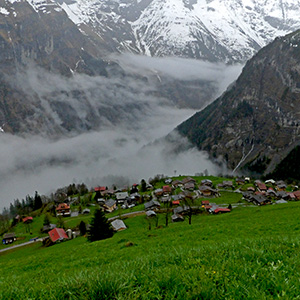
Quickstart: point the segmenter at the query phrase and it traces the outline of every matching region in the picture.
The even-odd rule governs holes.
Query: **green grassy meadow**
[[[125,219],[128,229],[115,234],[111,239],[90,243],[83,237],[45,248],[39,243],[0,254],[0,299],[7,299],[276,299],[300,299],[300,202],[259,207],[236,208],[231,213],[222,215],[208,215],[204,214],[193,216],[191,226],[187,219],[181,223],[171,223],[168,227],[164,227],[164,215],[159,216],[159,228],[156,229],[153,222],[152,230],[148,230],[148,221],[142,216]]]

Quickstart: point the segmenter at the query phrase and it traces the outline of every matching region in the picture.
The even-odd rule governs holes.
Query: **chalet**
[[[267,198],[268,197],[272,197],[277,198],[278,196],[278,194],[273,189],[269,188],[266,193]]]
[[[174,216],[176,214],[183,214],[189,210],[188,206],[185,206],[181,207],[183,206],[179,206],[173,209]]]
[[[183,187],[183,182],[179,180],[174,180],[172,183],[172,187],[175,189],[179,187]]]
[[[180,201],[184,199],[186,197],[182,194],[177,194],[179,195],[172,195],[171,197],[172,201]]]
[[[233,189],[234,188],[233,183],[232,181],[223,181],[222,186],[224,188],[228,188]]]
[[[167,185],[166,185],[164,186],[163,187],[163,194],[166,195],[170,195],[172,193],[172,189],[171,186]]]
[[[172,179],[171,178],[167,178],[165,181],[166,184],[171,184],[172,183]]]
[[[205,179],[201,181],[201,185],[204,186],[212,187],[213,184],[211,180],[207,179]]]
[[[3,235],[2,243],[5,244],[10,244],[14,242],[15,240],[16,242],[16,237],[15,233],[7,233]]]
[[[293,193],[296,199],[296,200],[300,200],[300,190],[296,191],[293,192]]]
[[[277,204],[282,204],[289,203],[285,200],[281,199],[274,202]]]
[[[159,202],[155,200],[151,200],[151,201],[144,203],[145,210],[153,210],[158,209],[160,208],[160,204]]]
[[[172,222],[180,222],[184,221],[184,217],[182,215],[178,214],[174,214],[171,216]]]
[[[128,192],[117,192],[119,193],[115,193],[116,199],[117,200],[117,204],[123,204],[126,200],[129,197]]]
[[[90,209],[86,208],[82,211],[82,214],[86,215],[90,214]]]
[[[153,190],[153,186],[151,184],[147,184],[146,187],[147,190],[150,191],[148,190]]]
[[[289,199],[293,201],[297,200],[297,199],[294,193],[292,192],[288,192],[289,198]]]
[[[231,212],[231,210],[227,208],[217,208],[212,212],[215,214],[226,213]]]
[[[56,212],[57,216],[70,216],[71,214],[70,210],[70,206],[68,204],[64,203],[60,203],[56,209]]]
[[[105,186],[98,186],[100,187],[95,187],[94,190],[96,193],[95,198],[96,200],[102,197],[102,193],[105,192],[106,188]]]
[[[277,181],[276,184],[276,190],[279,191],[285,191],[287,187],[286,183],[284,181],[280,180],[281,181]]]
[[[203,206],[208,205],[211,203],[207,200],[203,200],[205,201],[201,201],[201,205]]]
[[[77,211],[72,211],[70,216],[73,217],[78,217],[79,216],[79,212]]]
[[[116,206],[117,202],[115,200],[111,199],[110,199],[106,201],[105,202],[103,206],[106,212],[111,212],[115,210],[116,208]]]
[[[245,179],[241,178],[236,178],[236,184],[239,185],[244,185],[245,183]]]
[[[267,181],[266,179],[265,184],[270,184],[274,185],[276,183],[275,180],[271,179],[268,180]]]
[[[184,185],[188,183],[193,182],[195,185],[196,181],[196,180],[190,177],[187,177],[182,180],[182,184]]]
[[[277,194],[278,199],[282,199],[286,200],[290,199],[290,196],[287,192],[283,191],[278,191]]]
[[[163,189],[157,189],[154,191],[154,195],[157,197],[161,197],[163,194]]]
[[[266,187],[265,183],[263,183],[259,181],[258,182],[257,180],[256,185],[259,191],[263,192],[267,191],[267,187]]]
[[[108,189],[110,190],[106,190],[101,193],[101,194],[103,197],[106,196],[110,197],[114,195],[115,193],[116,192],[112,189]]]
[[[248,186],[247,191],[255,193],[253,192],[255,192],[255,188],[252,186],[250,187],[249,188]]]
[[[148,218],[156,217],[156,213],[152,210],[149,210],[147,211],[146,212],[147,219]]]
[[[51,224],[47,225],[44,225],[42,229],[43,234],[44,233],[47,233],[51,230],[55,228],[56,228],[56,224]]]
[[[174,200],[173,202],[172,200],[172,205],[180,205],[180,201],[178,200]]]
[[[271,204],[271,203],[270,199],[267,198],[261,195],[253,195],[252,200],[252,202],[253,204],[261,206],[262,205]]]
[[[184,189],[192,191],[195,189],[195,183],[193,182],[189,182],[184,185]]]
[[[33,218],[29,216],[24,218],[23,217],[22,222],[25,224],[29,224],[33,222]]]
[[[136,204],[138,202],[140,203],[142,199],[142,196],[138,193],[134,193],[130,195],[131,196],[126,199],[128,203],[132,204]]]
[[[117,219],[113,221],[112,220],[111,224],[114,231],[121,231],[127,229],[127,228],[123,221],[119,219]]]
[[[56,228],[52,229],[52,230],[48,232],[50,238],[53,243],[57,242],[58,241],[63,241],[64,239],[68,239],[68,237],[64,229],[62,228]]]
[[[205,186],[201,186],[200,185],[199,190],[204,197],[210,197],[216,195],[217,195],[217,191],[213,189],[209,186],[207,186],[203,185]]]

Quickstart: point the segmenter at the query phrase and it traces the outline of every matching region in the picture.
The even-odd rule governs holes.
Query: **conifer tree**
[[[100,209],[96,209],[94,216],[91,221],[90,228],[88,236],[88,240],[91,242],[104,239],[109,238],[113,236],[113,230],[110,223],[109,222],[106,217],[104,212]]]

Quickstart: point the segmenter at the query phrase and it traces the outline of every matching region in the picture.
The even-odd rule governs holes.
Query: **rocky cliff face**
[[[177,128],[181,134],[188,137],[192,143],[202,150],[207,150],[212,158],[225,160],[229,168],[233,170],[242,169],[259,173],[268,173],[300,142],[300,30],[284,37],[278,38],[272,43],[260,51],[246,64],[241,75],[233,86],[229,89],[219,98],[204,110],[196,114]]]

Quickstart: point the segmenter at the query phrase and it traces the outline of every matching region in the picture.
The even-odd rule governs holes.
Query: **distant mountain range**
[[[94,39],[95,43],[107,51],[129,51],[154,56],[176,56],[194,58],[222,62],[244,62],[251,57],[262,47],[269,43],[277,36],[285,35],[300,28],[300,0],[294,0],[204,0],[100,0],[85,1],[81,0],[53,1],[40,1],[32,0],[32,5],[39,12],[45,11],[45,7],[56,5],[66,11],[69,17],[83,33]]]
[[[266,174],[274,170],[277,164],[291,152],[300,142],[300,30],[284,37],[280,37],[257,53],[245,66],[242,73],[233,86],[229,89],[219,98],[202,111],[196,114],[178,127],[178,131],[200,149],[208,152],[213,159],[224,161],[231,170],[242,170],[262,174]]]
[[[182,74],[180,78],[160,73],[150,65],[148,74],[135,71],[134,67],[130,70],[122,68],[115,54],[127,51],[136,54],[157,57],[175,56],[188,59],[199,59],[216,63],[227,63],[244,62],[266,44],[279,35],[283,35],[299,27],[300,2],[295,0],[289,1],[233,1],[161,0],[94,0],[90,1],[56,0],[0,0],[0,131],[18,134],[38,134],[54,136],[72,135],[109,126],[115,126],[119,124],[136,124],[137,120],[143,118],[141,112],[148,114],[158,106],[201,109],[205,105],[211,102],[218,92],[218,78],[211,75],[209,79],[187,78]],[[207,69],[203,68],[202,73],[208,73]],[[177,69],[173,73],[183,71]]]

